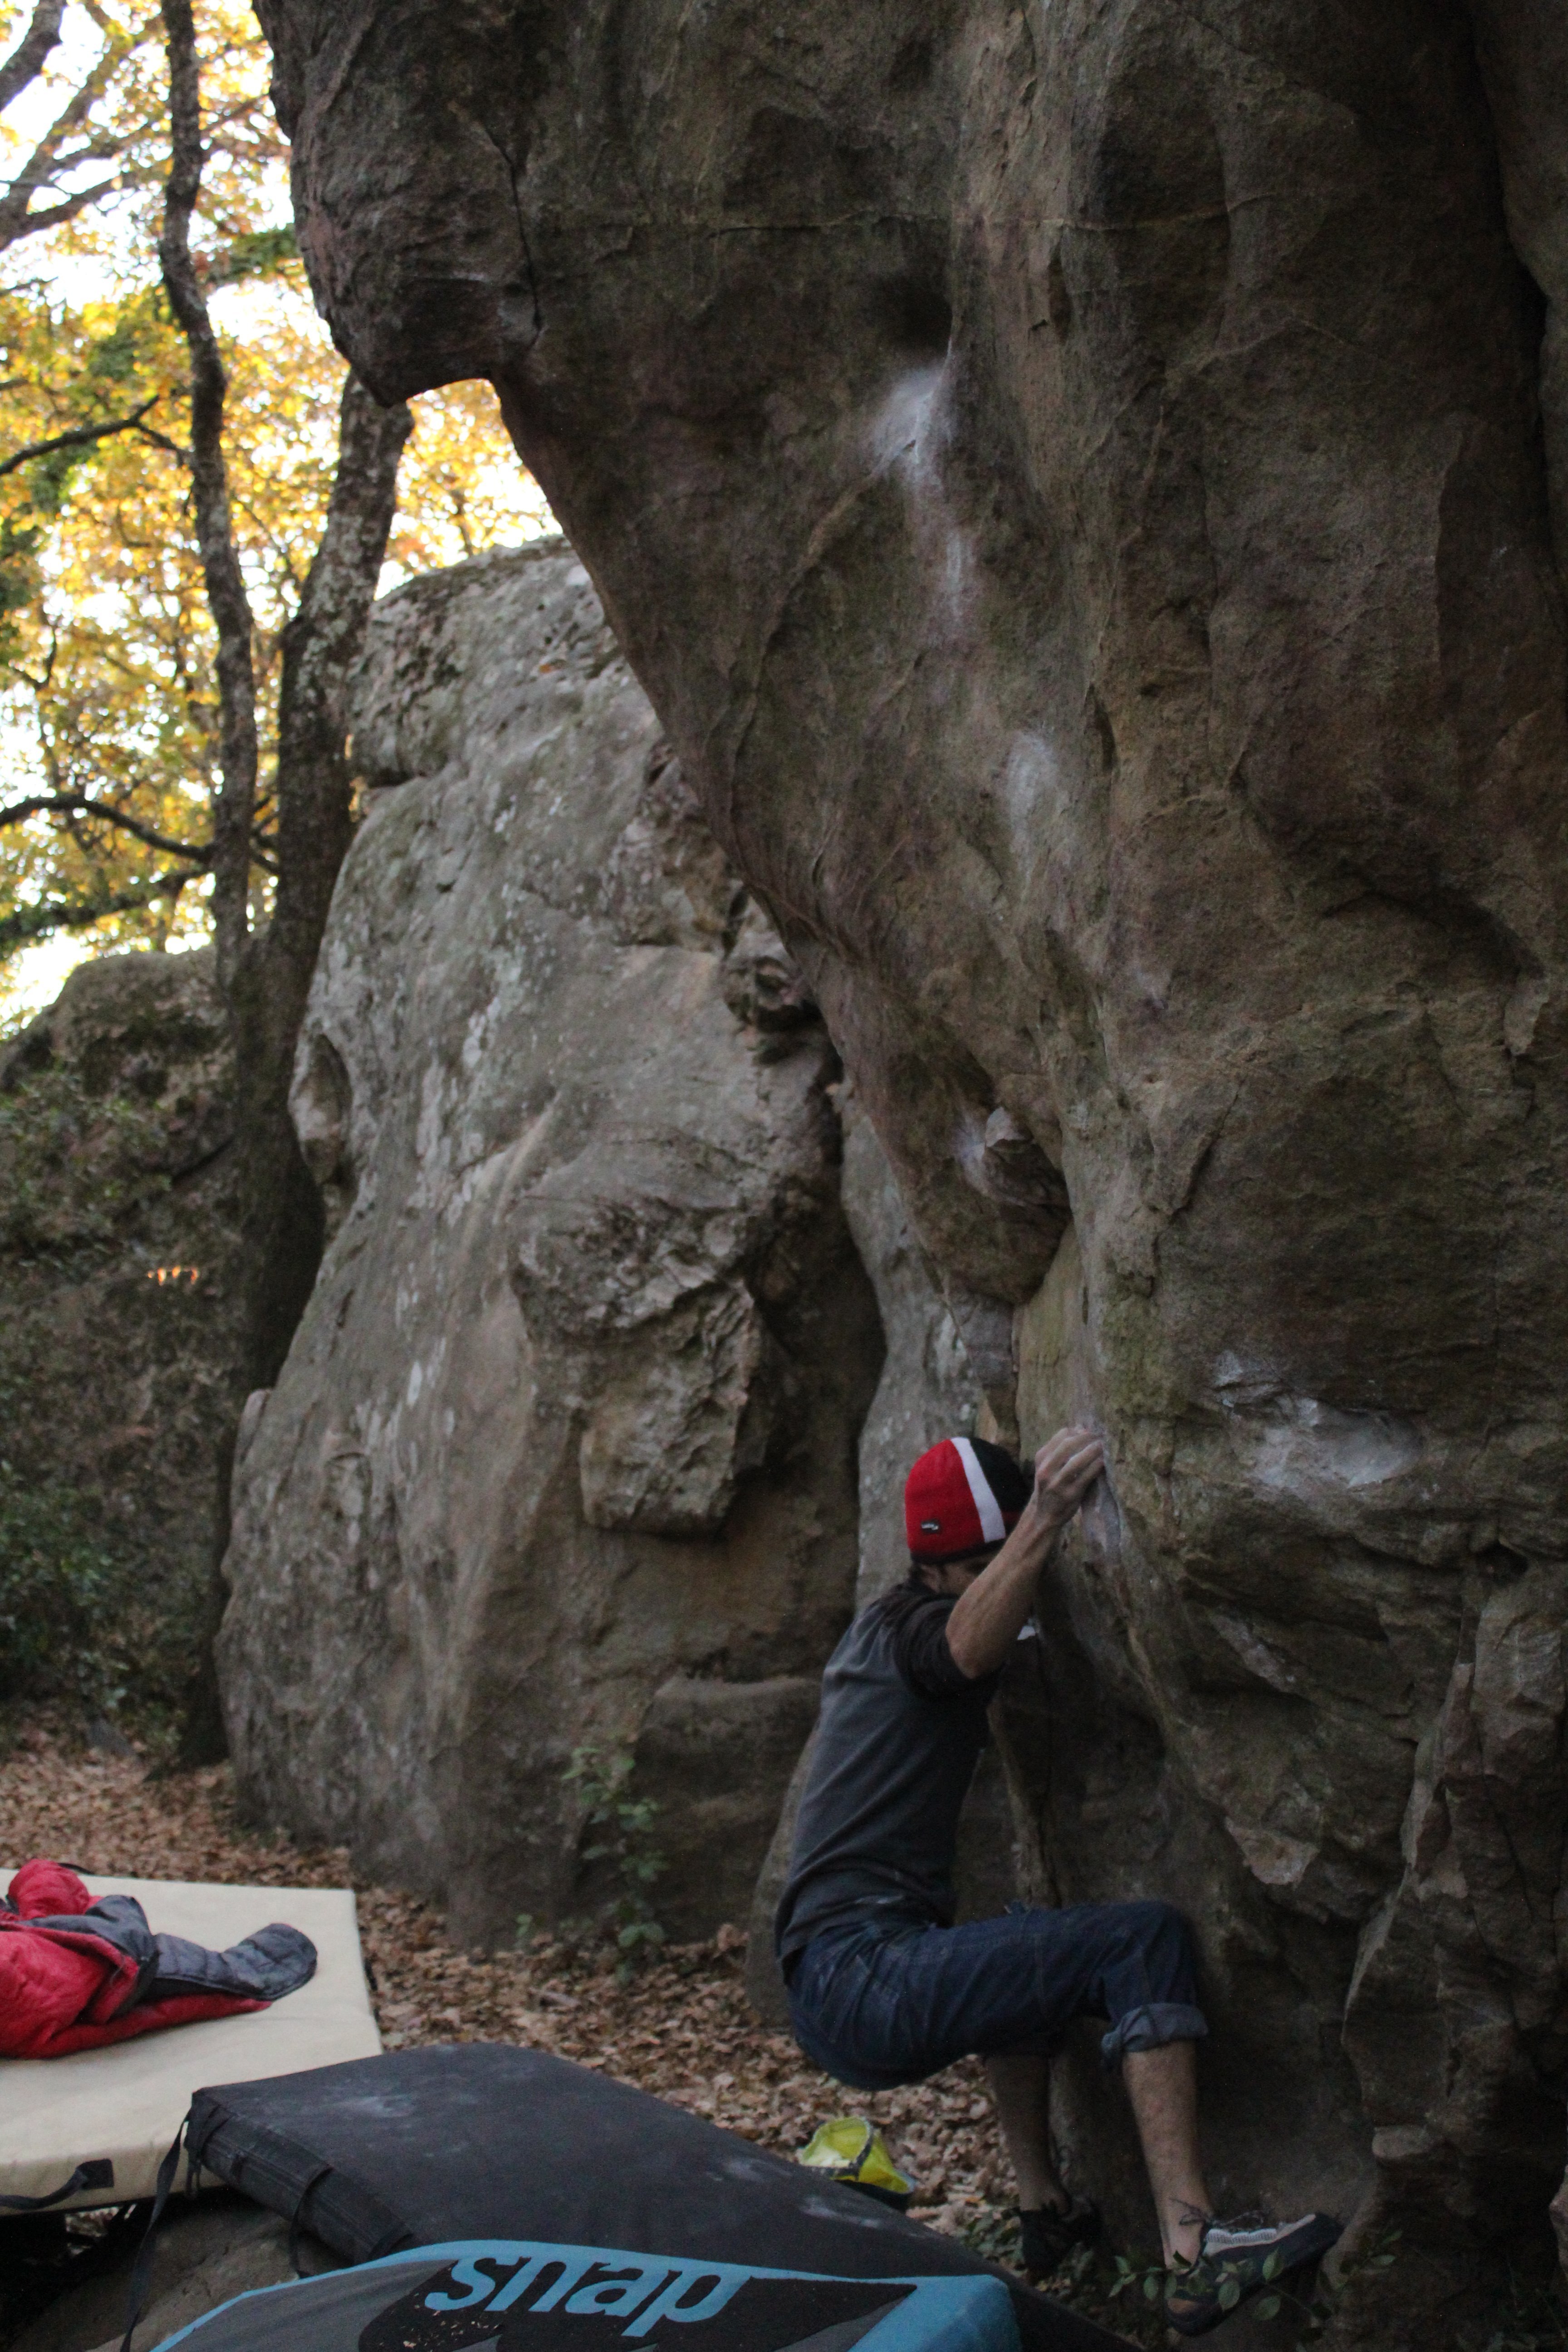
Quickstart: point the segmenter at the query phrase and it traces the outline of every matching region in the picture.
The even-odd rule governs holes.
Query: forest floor
[[[0,1866],[46,1854],[94,1874],[286,1886],[353,1886],[376,2013],[386,2047],[498,2040],[548,2050],[656,2095],[770,2149],[792,2157],[822,2121],[849,2105],[881,2125],[896,2161],[919,2184],[914,2216],[1005,2263],[1016,2254],[1008,2177],[980,2063],[968,2060],[914,2089],[852,2095],[805,2062],[791,2039],[759,2023],[743,1993],[745,1936],[731,1927],[705,1944],[671,1948],[621,1983],[603,1959],[545,1942],[479,1958],[455,1948],[437,1910],[409,1895],[356,1879],[344,1849],[301,1850],[281,1835],[249,1829],[237,1819],[227,1767],[156,1777],[137,1758],[85,1751],[62,1725],[45,1717],[21,1729],[0,1766]],[[1104,2257],[1047,2288],[1112,2328],[1143,2318],[1108,2299],[1114,2274]]]

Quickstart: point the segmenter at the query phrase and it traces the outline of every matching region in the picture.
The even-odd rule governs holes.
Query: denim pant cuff
[[[1142,2052],[1178,2041],[1205,2038],[1209,2030],[1203,2013],[1194,2005],[1177,2002],[1155,2002],[1127,2011],[1100,2041],[1101,2058],[1108,2072],[1114,2072],[1126,2052]]]

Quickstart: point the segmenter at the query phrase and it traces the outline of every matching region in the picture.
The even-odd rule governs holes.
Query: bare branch
[[[86,121],[114,72],[139,44],[139,37],[110,41],[11,182],[0,200],[0,249],[76,215],[88,204],[112,191],[119,183],[111,178],[89,190],[79,191],[34,214],[29,209],[35,193],[56,179],[61,171],[121,153],[123,142],[90,139],[69,155],[59,152],[70,133]]]
[[[26,184],[29,189],[42,184],[70,132],[88,121],[91,110],[107,88],[115,69],[139,45],[141,36],[110,39],[37,142],[20,173],[13,176],[12,188]],[[115,142],[91,142],[76,153],[75,161],[101,159],[115,151]]]
[[[138,424],[136,429],[140,437],[172,455],[183,464],[188,467],[193,459],[191,450],[157,430],[143,424]]]
[[[73,427],[45,440],[28,445],[0,462],[0,478],[6,476],[26,464],[64,449],[87,446],[102,439],[134,428],[156,404],[158,395],[154,395],[131,415],[98,425]]]
[[[219,972],[226,986],[247,936],[251,835],[258,764],[252,616],[234,542],[223,433],[227,383],[218,345],[190,250],[190,226],[203,172],[199,68],[191,0],[161,0],[170,65],[171,157],[159,253],[164,286],[191,355],[191,469],[197,536],[208,603],[218,638],[219,784],[214,809],[212,908]]]
[[[21,908],[0,920],[0,956],[29,941],[58,931],[84,929],[110,915],[135,910],[161,898],[174,900],[186,885],[196,877],[194,871],[169,873],[95,900],[53,900]]]
[[[4,110],[39,73],[59,38],[65,0],[37,0],[30,25],[19,44],[0,66],[0,111]]]
[[[211,858],[210,848],[168,837],[121,810],[79,791],[32,796],[0,809],[0,829],[26,822],[37,814],[70,814],[102,820],[165,854],[190,860],[195,867],[205,869]]]
[[[117,192],[122,183],[117,178],[98,183],[37,212],[27,212],[25,202],[20,207],[13,207],[9,196],[0,200],[0,252],[25,238],[69,221],[107,195]],[[26,191],[28,199],[34,191]]]

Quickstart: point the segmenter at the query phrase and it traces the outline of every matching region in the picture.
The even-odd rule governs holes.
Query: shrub
[[[116,1643],[105,1629],[117,1622],[125,1604],[125,1565],[90,1524],[90,1507],[83,1496],[58,1484],[30,1485],[7,1463],[0,1461],[0,1699],[28,1696],[76,1696],[106,1713],[117,1707],[123,1695]]]
[[[106,1518],[100,1498],[51,1474],[29,1475],[0,1456],[0,1705],[47,1700],[75,1702],[89,1717],[127,1715],[156,1748],[167,1746],[177,1732],[179,1712],[196,1665],[205,1595],[191,1574],[154,1569],[141,1547]],[[8,1390],[0,1384],[0,1426],[7,1419]]]
[[[665,1934],[649,1900],[648,1890],[668,1865],[654,1843],[654,1824],[660,1808],[652,1800],[629,1795],[634,1759],[624,1749],[605,1753],[589,1745],[576,1748],[563,1779],[579,1789],[586,1807],[585,1826],[595,1838],[582,1852],[584,1863],[606,1863],[618,1889],[605,1906],[601,1926],[618,1949],[617,1976],[625,1983],[638,1961],[664,1944]]]
[[[23,1256],[57,1256],[68,1251],[108,1248],[138,1211],[169,1189],[167,1124],[151,1105],[124,1095],[94,1097],[74,1071],[52,1066],[0,1094],[0,1249]]]

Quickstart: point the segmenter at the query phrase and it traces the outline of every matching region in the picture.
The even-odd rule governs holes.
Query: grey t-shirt
[[[958,1819],[987,1735],[987,1707],[1001,1677],[970,1680],[955,1664],[946,1643],[946,1623],[955,1601],[912,1578],[861,1612],[840,1642],[825,1672],[814,1755],[801,1802],[787,1877],[775,1918],[775,1945],[786,1973],[805,1945],[826,1928],[865,1923],[952,1925],[955,1910],[952,1875]]]

